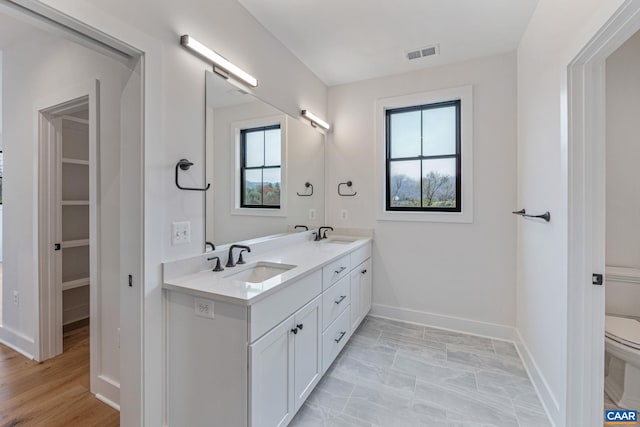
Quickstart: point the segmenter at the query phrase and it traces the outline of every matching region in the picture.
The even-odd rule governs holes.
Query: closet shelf
[[[63,291],[77,288],[89,285],[90,281],[89,277],[83,277],[78,279],[72,280],[63,281],[62,284],[62,289]]]
[[[90,202],[87,200],[64,200],[61,202],[62,206],[89,206]]]
[[[64,158],[63,156],[62,161],[63,164],[67,164],[84,165],[89,166],[89,164],[90,164],[88,160],[79,159],[71,158]]]
[[[80,240],[63,241],[61,245],[62,249],[78,247],[89,246],[89,239],[82,239]]]

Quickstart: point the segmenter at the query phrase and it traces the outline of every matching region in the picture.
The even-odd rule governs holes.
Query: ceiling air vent
[[[433,46],[428,46],[417,49],[411,50],[406,52],[406,59],[410,61],[435,55],[439,54],[439,45],[431,45]]]

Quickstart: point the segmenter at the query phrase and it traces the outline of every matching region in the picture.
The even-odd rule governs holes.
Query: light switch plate
[[[214,319],[214,301],[199,298],[195,298],[195,313],[197,316]]]
[[[190,221],[185,221],[183,222],[174,222],[172,225],[172,244],[175,245],[190,243],[191,239]]]

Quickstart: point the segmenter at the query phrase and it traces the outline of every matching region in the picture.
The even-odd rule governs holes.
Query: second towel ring
[[[306,188],[311,188],[311,190],[310,194],[302,194],[298,192],[297,193],[298,196],[303,197],[309,197],[313,195],[314,191],[313,185],[309,182],[305,182],[305,184],[304,184]]]
[[[348,187],[352,187],[353,184],[352,181],[347,181],[338,184],[338,193],[340,196],[347,197],[351,197],[357,195],[357,192],[354,191],[352,194],[346,194],[341,192],[341,186],[345,185]]]

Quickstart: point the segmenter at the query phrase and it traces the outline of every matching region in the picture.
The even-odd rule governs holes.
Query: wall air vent
[[[415,49],[405,52],[405,58],[410,61],[431,56],[438,55],[439,53],[439,45],[433,45]]]

